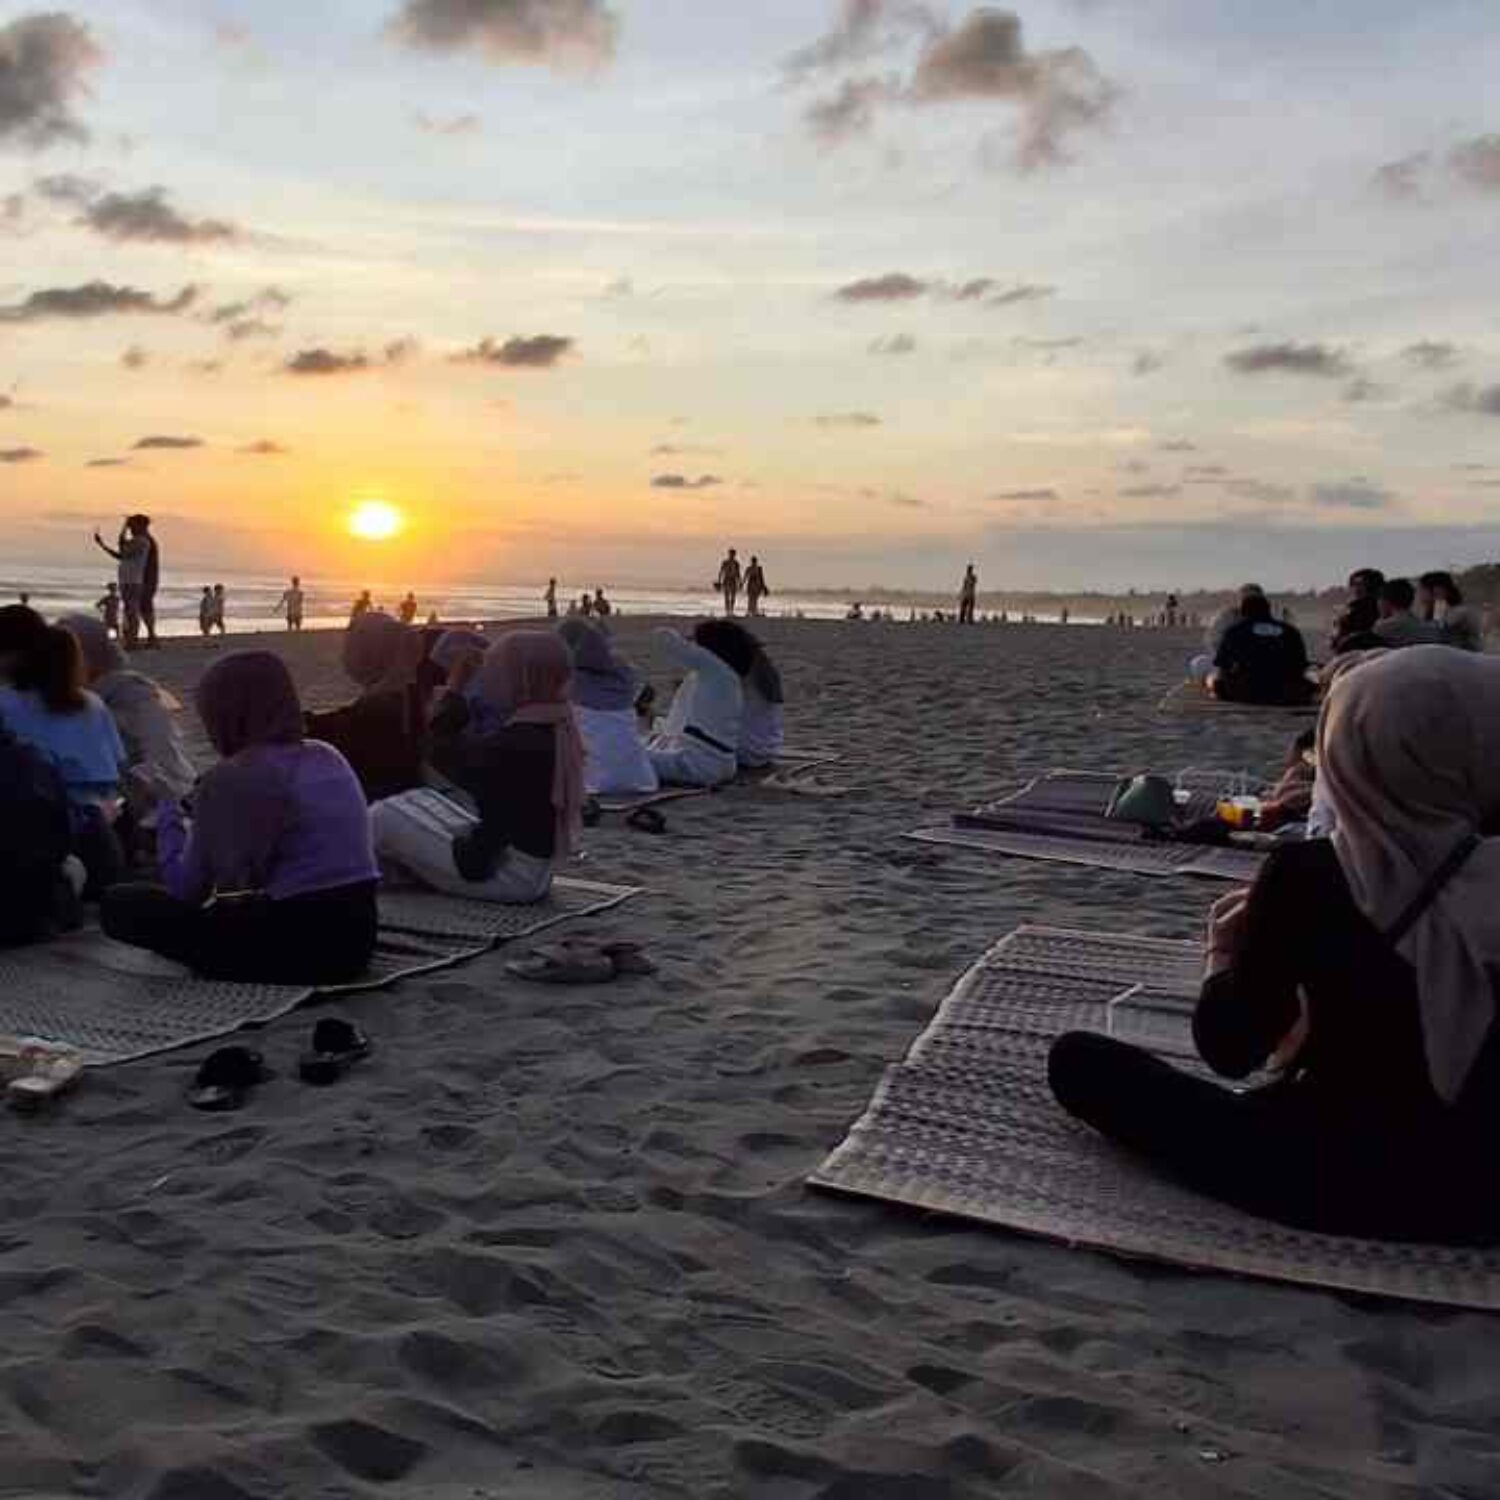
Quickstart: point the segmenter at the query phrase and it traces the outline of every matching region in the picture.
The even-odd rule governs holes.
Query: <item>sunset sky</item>
[[[1500,218],[1500,24],[1492,0],[1259,0],[1029,0],[1017,10],[907,0],[222,0],[102,0],[59,12],[0,5],[0,501],[9,557],[87,561],[87,532],[144,509],[180,554],[311,573],[360,565],[344,519],[357,502],[378,497],[406,512],[401,563],[418,578],[527,581],[570,566],[616,582],[702,582],[725,542],[762,553],[784,585],[945,584],[971,556],[996,587],[1327,582],[1365,561],[1416,568],[1500,554],[1500,319],[1494,257]]]

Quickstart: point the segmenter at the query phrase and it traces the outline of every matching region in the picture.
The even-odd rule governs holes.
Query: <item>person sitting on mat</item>
[[[697,625],[691,642],[667,627],[655,633],[674,663],[689,672],[677,691],[661,729],[648,744],[648,755],[661,781],[666,784],[713,787],[732,781],[737,773],[744,714],[743,680],[754,665],[755,639],[731,620],[708,620]]]
[[[355,616],[345,632],[342,661],[347,675],[362,689],[359,698],[343,708],[307,715],[307,735],[333,745],[350,762],[371,803],[421,785],[427,705],[430,690],[425,682],[424,659],[429,645],[421,632],[409,628],[384,612],[368,611]]]
[[[781,675],[763,644],[753,636],[749,636],[754,652],[753,664],[742,680],[743,714],[738,753],[739,766],[748,769],[763,769],[772,766],[784,748],[785,738],[784,713],[784,691]]]
[[[1500,1239],[1500,1048],[1496,988],[1500,964],[1500,824],[1500,661],[1429,645],[1383,655],[1353,667],[1333,683],[1319,725],[1319,781],[1337,816],[1333,838],[1283,845],[1271,853],[1251,889],[1224,898],[1214,907],[1194,1034],[1202,1058],[1221,1076],[1242,1080],[1270,1064],[1276,1080],[1239,1093],[1175,1069],[1150,1054],[1097,1034],[1069,1033],[1055,1042],[1048,1064],[1053,1093],[1065,1110],[1205,1195],[1304,1230],[1400,1240],[1465,1243]]]
[[[508,904],[528,904],[543,899],[550,891],[555,865],[576,847],[582,829],[583,748],[568,697],[573,666],[565,643],[552,633],[522,630],[500,637],[476,666],[472,658],[461,658],[430,725],[433,766],[475,800],[478,819],[434,791],[409,792],[377,803],[371,812],[378,855],[433,888],[454,895]],[[470,685],[481,703],[502,716],[502,728],[476,732],[466,693]]]
[[[646,795],[658,791],[659,781],[639,732],[636,708],[640,685],[636,674],[622,659],[604,629],[580,617],[563,621],[558,632],[571,651],[573,668],[571,700],[585,750],[585,791],[590,795]]]
[[[78,861],[72,858],[72,827],[68,795],[56,768],[41,754],[0,727],[0,826],[5,832],[0,841],[0,948],[36,943],[79,925],[83,871]]]
[[[1297,628],[1274,620],[1269,600],[1263,595],[1247,595],[1241,602],[1241,620],[1224,635],[1207,685],[1214,696],[1227,701],[1266,705],[1300,705],[1310,701],[1315,689],[1307,677],[1308,658],[1304,640]]]
[[[100,912],[104,931],[116,940],[159,953],[211,978],[247,982],[308,985],[349,982],[366,972],[376,942],[378,868],[374,856],[368,811],[354,771],[336,748],[305,736],[303,709],[289,671],[275,653],[246,650],[212,664],[197,687],[197,709],[220,761],[198,782],[191,821],[163,787],[158,804],[158,848],[162,885],[119,885],[107,893]]]

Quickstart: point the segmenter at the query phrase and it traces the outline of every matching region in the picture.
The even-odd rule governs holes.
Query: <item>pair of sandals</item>
[[[192,1108],[211,1113],[233,1112],[242,1108],[253,1089],[275,1077],[259,1052],[237,1044],[216,1050],[201,1064],[187,1097]],[[356,1063],[371,1055],[373,1044],[353,1023],[337,1018],[319,1019],[313,1030],[310,1047],[299,1060],[298,1073],[303,1081],[314,1086],[327,1086],[337,1081]]]
[[[638,944],[623,941],[598,944],[575,941],[565,941],[533,949],[528,957],[507,963],[507,972],[531,982],[560,985],[589,985],[607,983],[622,977],[655,974],[656,966],[644,953]]]
[[[667,820],[659,811],[649,806],[642,806],[631,811],[624,819],[625,825],[633,830],[659,836],[667,832]],[[590,796],[585,802],[582,812],[582,822],[586,828],[596,827],[602,822],[604,814],[603,805],[597,797]]]

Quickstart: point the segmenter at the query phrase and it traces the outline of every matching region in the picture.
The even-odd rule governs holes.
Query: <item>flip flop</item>
[[[55,1100],[74,1086],[83,1073],[84,1065],[78,1054],[69,1048],[36,1044],[22,1048],[18,1057],[19,1073],[6,1086],[6,1096],[11,1107],[20,1112],[36,1111]]]
[[[201,1111],[218,1113],[235,1111],[242,1107],[250,1090],[273,1077],[260,1053],[241,1046],[230,1046],[216,1050],[201,1064],[188,1094],[188,1101],[192,1107]]]
[[[635,808],[625,819],[626,825],[635,830],[658,836],[666,833],[668,827],[666,818],[657,809],[647,806]]]
[[[657,965],[647,957],[639,944],[628,941],[618,941],[600,945],[599,952],[611,961],[618,976],[643,976],[656,974]]]
[[[603,819],[603,806],[597,797],[590,796],[584,801],[581,811],[581,820],[584,827],[589,828],[596,827]]]
[[[303,1055],[299,1063],[299,1074],[304,1082],[325,1087],[335,1082],[357,1062],[369,1056],[374,1047],[370,1039],[350,1022],[339,1018],[323,1018],[318,1021],[313,1030],[310,1051]]]

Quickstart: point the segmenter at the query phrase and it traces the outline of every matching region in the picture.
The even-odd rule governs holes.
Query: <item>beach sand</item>
[[[527,987],[491,958],[340,1007],[373,1034],[377,1055],[331,1090],[300,1086],[294,1064],[314,1017],[288,1016],[257,1037],[280,1076],[235,1117],[195,1115],[182,1092],[207,1047],[95,1074],[53,1117],[5,1122],[0,1199],[0,1494],[205,1500],[406,1495],[445,1499],[942,1500],[1003,1494],[1299,1497],[1492,1496],[1500,1473],[1500,1346],[1492,1319],[1171,1271],[809,1192],[802,1186],[962,970],[998,936],[1025,920],[1192,936],[1217,888],[923,849],[899,834],[1047,767],[1274,766],[1292,729],[1283,723],[1159,718],[1153,707],[1196,643],[1187,634],[766,622],[763,632],[786,671],[792,744],[838,751],[849,797],[824,801],[746,787],[669,807],[662,839],[610,825],[591,833],[580,874],[645,887],[644,897],[573,932],[642,940],[661,974],[589,990]],[[286,648],[312,704],[340,701],[336,636],[305,636]],[[146,661],[184,691],[216,650],[183,642]],[[619,625],[626,648],[671,687],[642,620]]]

